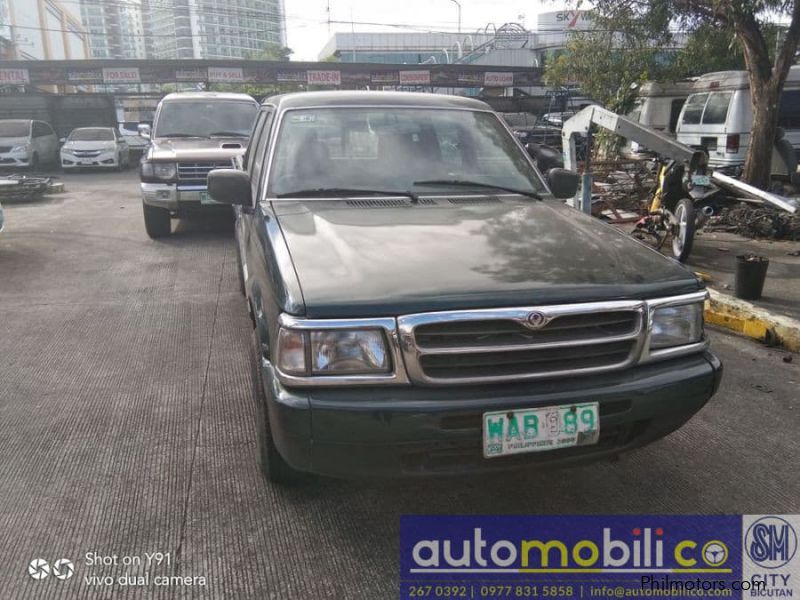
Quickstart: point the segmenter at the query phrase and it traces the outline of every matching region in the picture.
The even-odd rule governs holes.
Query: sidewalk
[[[687,265],[707,281],[712,296],[706,308],[706,321],[768,344],[778,345],[795,352],[800,352],[800,255],[793,255],[800,250],[800,242],[761,240],[754,240],[730,233],[701,231],[696,237],[693,250]],[[770,263],[762,297],[755,301],[743,301],[734,297],[735,285],[736,255],[753,254],[769,257]]]
[[[712,233],[700,231],[696,237],[694,246],[687,265],[695,271],[710,275],[711,279],[707,281],[709,286],[724,294],[734,295],[735,286],[736,256],[743,254],[756,254],[768,257],[770,262],[762,298],[751,303],[773,313],[800,320],[800,255],[794,257],[788,253],[800,252],[800,242],[760,240],[748,239],[732,233]],[[668,254],[668,248],[664,247],[663,251]]]

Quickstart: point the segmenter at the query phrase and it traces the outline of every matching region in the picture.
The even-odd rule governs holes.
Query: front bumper
[[[116,152],[104,152],[95,157],[83,156],[77,156],[70,154],[61,153],[60,157],[62,168],[68,169],[73,168],[114,168],[119,166],[118,157]]]
[[[172,183],[145,183],[140,183],[142,199],[145,204],[166,209],[178,216],[202,210],[213,209],[221,207],[229,209],[227,205],[216,203],[209,198],[207,192],[207,185],[184,185]]]
[[[18,152],[16,153],[6,153],[0,154],[0,167],[23,167],[21,168],[29,167],[31,162],[31,153]]]
[[[269,362],[263,361],[262,372],[272,436],[281,455],[294,469],[339,477],[372,476],[402,476],[467,473],[569,463],[609,457],[656,440],[677,429],[706,404],[718,388],[723,367],[715,355],[706,352],[601,375],[525,383],[447,387],[384,386],[367,388],[315,389],[287,389],[277,379]],[[482,414],[491,411],[581,403],[599,401],[600,439],[595,445],[487,459],[482,456]]]

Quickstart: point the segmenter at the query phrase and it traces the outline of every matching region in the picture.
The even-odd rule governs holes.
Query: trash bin
[[[769,264],[769,259],[764,256],[752,255],[740,255],[736,257],[737,263],[735,281],[735,294],[737,298],[748,300],[755,300],[761,297],[766,276]]]

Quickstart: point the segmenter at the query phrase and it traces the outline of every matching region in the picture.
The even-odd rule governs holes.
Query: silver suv
[[[152,129],[147,125],[140,125],[140,134],[151,141],[141,163],[141,186],[145,224],[148,235],[153,239],[171,234],[171,218],[181,218],[201,210],[213,210],[221,207],[207,193],[207,176],[212,169],[233,167],[235,158],[244,153],[259,106],[253,98],[244,94],[200,92],[170,94],[163,98],[157,109]]]

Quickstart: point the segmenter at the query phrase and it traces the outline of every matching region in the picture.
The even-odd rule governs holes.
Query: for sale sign
[[[414,70],[412,71],[399,71],[399,81],[400,85],[430,85],[431,79],[430,70]]]
[[[309,70],[307,73],[307,83],[311,85],[341,85],[341,72],[332,70]]]
[[[0,84],[18,84],[29,83],[29,73],[27,69],[0,69]]]
[[[240,82],[244,81],[243,70],[242,68],[227,67],[208,67],[208,82]]]
[[[104,83],[109,83],[113,84],[118,83],[138,83],[141,81],[138,67],[127,67],[123,68],[103,68],[103,79]]]

